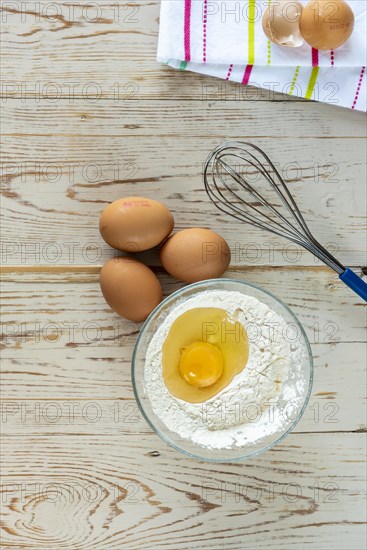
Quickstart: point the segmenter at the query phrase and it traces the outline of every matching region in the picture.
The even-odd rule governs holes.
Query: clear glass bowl
[[[254,285],[238,280],[221,278],[202,281],[186,286],[175,292],[161,302],[145,321],[135,346],[132,361],[132,381],[134,393],[139,407],[146,421],[162,440],[181,452],[194,458],[214,462],[221,462],[240,461],[261,454],[278,443],[293,429],[300,419],[307,405],[311,391],[313,378],[313,362],[310,346],[304,329],[290,309],[272,294]],[[162,420],[155,413],[145,389],[144,375],[146,355],[151,339],[166,317],[179,303],[207,290],[213,290],[236,291],[255,298],[264,303],[281,316],[287,324],[291,323],[297,330],[299,345],[304,346],[303,360],[299,370],[298,379],[292,383],[302,382],[303,390],[298,402],[296,412],[292,412],[291,419],[284,415],[284,424],[281,429],[256,441],[240,447],[231,448],[211,449],[195,443],[190,439],[185,439],[176,433],[169,430]],[[275,407],[287,407],[287,398],[281,393]]]

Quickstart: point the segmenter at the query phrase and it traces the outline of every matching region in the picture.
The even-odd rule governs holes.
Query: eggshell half
[[[290,47],[298,47],[302,45],[304,41],[299,30],[299,22],[303,7],[300,1],[278,0],[265,10],[262,22],[263,31],[269,40],[278,45]]]

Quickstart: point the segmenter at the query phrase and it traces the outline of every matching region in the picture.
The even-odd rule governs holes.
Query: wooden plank
[[[336,532],[339,547],[358,549],[364,548],[364,498],[361,480],[364,476],[364,434],[346,434],[337,437],[331,434],[293,434],[272,450],[259,457],[240,464],[211,464],[190,459],[169,448],[155,435],[116,435],[82,437],[64,436],[28,438],[4,437],[2,457],[4,461],[2,494],[4,513],[3,548],[49,549],[51,540],[54,547],[111,549],[124,548],[135,550],[143,548],[181,550],[190,548],[219,550],[225,547],[241,550],[245,547],[264,549],[286,546],[292,550],[308,547],[317,550],[327,550],[335,545]],[[24,460],[24,448],[28,456]]]
[[[3,403],[3,433],[16,433],[69,431],[73,433],[108,432],[112,429],[111,423],[118,422],[122,431],[140,430],[149,431],[143,421],[136,421],[140,416],[135,404],[131,385],[130,364],[133,341],[129,345],[92,351],[85,348],[52,352],[52,348],[31,353],[23,350],[11,353],[3,353],[2,393]],[[315,375],[312,396],[302,421],[297,427],[299,432],[354,431],[365,429],[365,372],[366,352],[364,344],[325,344],[313,344]],[[94,417],[99,419],[94,423]]]
[[[3,135],[20,137],[65,136],[86,137],[91,135],[105,138],[109,136],[123,137],[172,137],[176,136],[203,139],[228,136],[230,130],[231,139],[254,137],[263,138],[296,139],[305,138],[334,140],[332,144],[347,137],[363,139],[366,135],[365,117],[362,113],[339,109],[338,116],[330,116],[335,113],[335,107],[315,103],[311,105],[307,102],[300,102],[290,108],[284,101],[275,107],[272,102],[254,104],[247,107],[232,101],[224,104],[196,101],[182,103],[180,99],[175,97],[171,101],[151,99],[147,100],[139,98],[124,105],[118,102],[89,102],[78,99],[71,101],[62,97],[53,102],[29,98],[25,103],[9,98],[3,100]],[[287,158],[294,162],[299,159],[290,157],[296,148],[289,149]],[[274,109],[278,117],[282,121],[282,125],[274,123]],[[309,149],[307,158],[311,160],[315,150]],[[359,153],[364,153],[363,141],[360,145]],[[53,115],[54,124],[50,126],[50,119]],[[298,124],[294,123],[296,117]]]
[[[114,434],[118,430],[122,434],[149,434],[151,430],[143,419],[133,396],[130,371],[131,345],[98,349],[93,353],[87,348],[74,349],[70,352],[60,350],[51,354],[51,348],[30,354],[22,350],[4,357],[1,415],[1,434],[6,435],[24,435],[36,437],[48,434],[77,434],[81,435]],[[296,427],[293,433],[318,433],[327,432],[366,431],[365,412],[365,375],[366,350],[364,344],[313,344],[315,370],[312,394],[302,419]]]
[[[15,97],[22,100],[32,97],[49,100],[60,97],[83,98],[87,100],[97,97],[126,102],[137,97],[144,98],[219,101],[217,102],[235,101],[243,103],[247,101],[286,101],[292,104],[298,100],[279,93],[282,89],[278,83],[264,83],[264,90],[243,86],[233,83],[174,70],[156,62],[156,57],[160,1],[150,0],[133,2],[115,1],[94,2],[86,1],[74,2],[38,0],[34,2],[22,2],[8,0],[2,2],[2,20],[5,31],[2,46],[2,66],[5,77],[0,91],[3,97]],[[329,91],[321,92],[325,98]],[[28,55],[31,47],[33,55]]]
[[[129,411],[133,398],[130,375],[130,360],[140,325],[126,320],[113,313],[105,303],[99,289],[97,268],[81,271],[52,270],[35,272],[5,270],[3,285],[3,348],[2,353],[3,363],[2,382],[6,421],[4,429],[26,432],[30,429],[51,431],[56,430],[101,430],[108,433],[115,406],[122,414],[122,422]],[[315,383],[311,400],[299,431],[334,431],[359,430],[364,428],[364,366],[366,361],[364,309],[351,292],[333,280],[333,276],[327,269],[281,268],[275,269],[254,268],[231,270],[228,276],[257,284],[281,297],[292,309],[305,327],[312,345],[315,364]],[[86,426],[88,419],[80,417],[82,408],[92,401],[97,401],[102,411],[101,422],[97,426]],[[158,271],[165,296],[183,285]],[[70,422],[68,401],[83,402],[74,411],[79,420]],[[48,420],[47,410],[52,415],[61,416],[54,427]],[[41,417],[37,419],[37,406],[41,407]],[[134,423],[126,429],[137,429]],[[143,422],[141,428],[145,434],[146,427]]]
[[[3,284],[3,316],[5,345],[9,349],[48,349],[52,341],[53,350],[77,346],[93,348],[98,348],[104,345],[110,346],[114,338],[113,326],[122,338],[129,334],[136,332],[140,325],[125,320],[112,312],[102,297],[98,282],[98,270],[94,273],[87,273],[87,280],[83,281],[83,274],[73,275],[75,283],[69,285],[69,272],[49,272],[49,282],[33,280],[30,273],[24,273],[24,280],[17,279],[17,284]],[[226,275],[255,284],[273,293],[285,302],[295,313],[304,327],[312,343],[363,342],[365,334],[364,302],[340,282],[328,268],[311,269],[297,268],[259,268],[231,269]],[[184,285],[160,270],[156,270],[166,296]],[[87,337],[84,329],[89,323],[94,323],[95,327]],[[8,280],[15,276],[10,273],[5,273]],[[74,334],[69,325],[76,323]],[[40,328],[34,323],[40,323]]]
[[[179,102],[140,102],[127,108],[113,103],[94,106],[77,103],[71,105],[65,99],[54,105],[29,101],[24,105],[10,101],[5,105],[2,170],[4,183],[3,216],[5,232],[2,262],[7,265],[22,264],[93,264],[107,258],[112,252],[99,237],[98,220],[100,213],[108,202],[125,195],[138,194],[150,196],[166,203],[175,215],[177,229],[192,226],[209,226],[227,238],[232,250],[232,265],[315,265],[315,261],[309,253],[277,237],[248,226],[243,226],[219,213],[208,200],[202,185],[202,166],[208,152],[230,134],[233,139],[245,137],[264,148],[278,165],[317,237],[348,265],[366,265],[366,237],[364,221],[366,158],[362,138],[365,132],[364,118],[352,115],[332,117],[324,105],[309,111],[307,104],[299,103],[290,111],[285,104],[278,104],[278,114],[282,119],[282,130],[272,124],[274,108],[270,103],[256,104],[247,113],[237,104],[208,106],[199,102],[183,104]],[[294,124],[295,117],[303,123]],[[176,124],[179,117],[183,124]],[[329,139],[338,134],[342,137]]]

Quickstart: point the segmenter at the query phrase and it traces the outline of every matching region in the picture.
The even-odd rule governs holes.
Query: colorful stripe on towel
[[[185,61],[188,62],[191,60],[191,35],[190,37],[191,31],[191,0],[185,0],[184,11],[184,43]]]
[[[359,95],[365,72],[365,66],[363,66],[361,70],[361,71],[354,99],[353,104],[351,108],[352,109],[354,110],[357,104],[358,99]]]
[[[319,53],[317,49],[313,48],[312,48],[311,52],[312,60],[312,68],[310,77],[305,96],[306,99],[312,99],[312,97],[317,80],[317,78],[319,71]]]

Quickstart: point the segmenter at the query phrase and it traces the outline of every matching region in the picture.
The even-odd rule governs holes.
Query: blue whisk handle
[[[367,283],[350,269],[351,268],[346,268],[344,272],[339,276],[340,280],[341,280],[348,286],[358,295],[366,301],[367,301]]]

